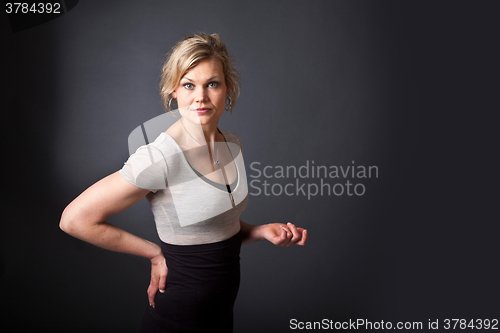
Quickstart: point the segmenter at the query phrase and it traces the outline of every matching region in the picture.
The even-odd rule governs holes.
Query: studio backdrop
[[[241,247],[242,279],[235,307],[235,332],[284,332],[303,328],[349,329],[344,323],[356,322],[358,330],[390,325],[427,331],[436,323],[444,330],[447,319],[484,320],[498,320],[498,229],[488,208],[478,209],[494,198],[482,187],[483,200],[456,184],[463,163],[450,167],[451,139],[456,133],[443,114],[449,110],[430,98],[426,89],[439,81],[422,73],[440,73],[442,67],[429,60],[444,50],[435,34],[458,22],[444,14],[449,6],[383,1],[61,1],[61,15],[40,23],[1,13],[2,155],[2,226],[0,252],[2,314],[1,325],[22,332],[138,332],[146,301],[151,268],[147,259],[106,251],[71,237],[58,228],[63,209],[90,185],[121,168],[133,149],[129,147],[129,137],[136,129],[149,124],[152,138],[168,128],[153,119],[166,114],[159,95],[160,71],[166,54],[175,43],[194,32],[217,33],[224,41],[241,76],[241,94],[232,116],[225,112],[218,126],[236,133],[242,139],[249,196],[248,206],[240,219],[251,224],[291,222],[309,231],[307,246],[278,247],[264,241]],[[107,221],[148,240],[159,242],[149,203],[144,200]],[[461,103],[453,99],[455,116],[461,115]],[[429,31],[425,19],[438,30]],[[467,8],[457,3],[461,12],[465,15]],[[444,16],[432,16],[435,9]],[[462,71],[471,65],[462,62]]]

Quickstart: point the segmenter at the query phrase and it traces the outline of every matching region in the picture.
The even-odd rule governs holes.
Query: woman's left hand
[[[159,254],[151,259],[151,277],[150,284],[147,290],[149,303],[154,309],[155,305],[155,296],[158,290],[162,293],[165,292],[166,286],[166,281],[168,273],[168,268],[164,257],[162,253]]]
[[[307,230],[296,226],[289,222],[287,224],[277,223],[267,224],[260,227],[260,232],[263,238],[278,246],[283,246],[287,247],[291,245],[305,245],[307,241],[308,235]]]

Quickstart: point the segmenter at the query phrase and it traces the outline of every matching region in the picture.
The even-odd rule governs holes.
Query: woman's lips
[[[199,108],[197,109],[194,110],[199,114],[203,114],[206,113],[211,109],[207,108]]]

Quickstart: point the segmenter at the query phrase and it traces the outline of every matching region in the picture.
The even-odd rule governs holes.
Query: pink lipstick
[[[210,109],[208,108],[199,108],[195,110],[198,114],[203,114],[207,113]]]

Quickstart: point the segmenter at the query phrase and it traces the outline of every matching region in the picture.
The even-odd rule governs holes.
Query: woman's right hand
[[[168,273],[168,268],[164,257],[162,253],[159,254],[151,259],[151,277],[150,284],[147,290],[149,302],[150,306],[155,307],[155,296],[158,290],[162,293],[165,292],[166,286],[166,280]]]

